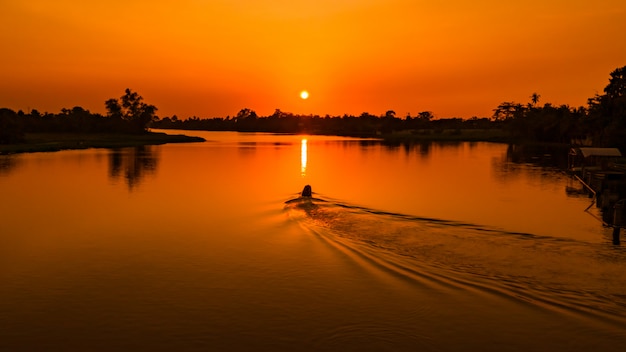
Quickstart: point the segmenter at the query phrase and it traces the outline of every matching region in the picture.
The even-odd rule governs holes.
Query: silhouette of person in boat
[[[301,197],[308,197],[308,198],[312,197],[312,189],[310,185],[305,185],[305,186],[301,194]]]
[[[297,207],[305,207],[307,208],[316,207],[316,204],[313,202],[324,202],[323,200],[319,199],[313,197],[312,187],[309,185],[305,185],[300,195],[300,197],[286,201],[285,203],[288,204],[295,203]]]

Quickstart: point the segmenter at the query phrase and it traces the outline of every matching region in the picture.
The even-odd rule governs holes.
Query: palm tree
[[[533,93],[530,97],[533,104],[534,107],[538,102],[541,96],[537,93],[535,93],[537,92]]]

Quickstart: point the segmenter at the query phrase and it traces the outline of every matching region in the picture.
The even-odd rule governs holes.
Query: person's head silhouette
[[[303,190],[301,194],[302,197],[312,197],[312,189],[310,185],[306,185]]]

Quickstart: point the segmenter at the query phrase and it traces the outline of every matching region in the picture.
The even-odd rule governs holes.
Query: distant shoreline
[[[127,134],[105,133],[92,134],[80,133],[26,133],[24,143],[0,145],[0,155],[37,152],[52,152],[64,150],[71,150],[95,148],[119,148],[149,145],[158,145],[172,143],[183,143],[206,142],[204,138],[181,134],[169,134],[162,132],[150,132],[142,134]],[[554,143],[523,140],[516,140],[510,137],[505,131],[497,129],[456,129],[454,130],[444,130],[436,132],[432,130],[418,130],[387,134],[372,135],[354,134],[333,134],[339,136],[364,137],[377,139],[384,143],[395,144],[404,143],[439,142],[489,142],[513,144],[555,144],[562,145],[562,143]],[[329,135],[329,134],[312,132],[311,135]],[[182,131],[205,131],[203,130],[177,130],[178,133]]]
[[[400,143],[444,142],[485,142],[515,144],[563,145],[571,145],[568,143],[548,142],[544,142],[512,137],[509,132],[499,128],[483,129],[474,128],[460,129],[419,129],[413,130],[395,131],[391,133],[380,133],[346,132],[340,133],[320,130],[314,131],[303,130],[296,132],[264,131],[211,130],[205,129],[197,129],[159,128],[159,130],[192,131],[217,132],[258,133],[318,135],[375,139],[385,143],[393,144]]]
[[[0,145],[0,154],[9,154],[39,152],[52,152],[56,151],[95,148],[118,148],[151,145],[157,145],[171,143],[183,143],[202,142],[207,141],[203,138],[177,134],[178,135],[172,135],[160,132],[150,132],[142,134],[122,134],[110,133],[106,134],[100,133],[96,134],[74,133],[26,133],[24,142],[16,144],[12,144]]]

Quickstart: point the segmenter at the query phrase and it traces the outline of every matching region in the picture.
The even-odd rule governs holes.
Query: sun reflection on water
[[[307,140],[308,139],[304,138],[301,141],[301,176],[305,176],[306,175],[307,161]]]

